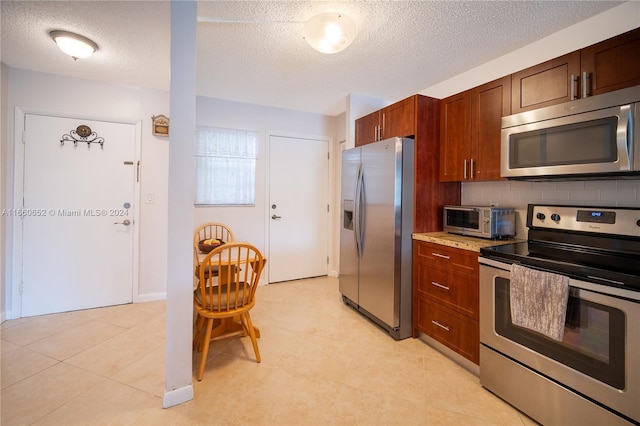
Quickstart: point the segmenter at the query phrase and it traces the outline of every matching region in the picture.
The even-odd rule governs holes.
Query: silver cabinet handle
[[[576,98],[576,88],[578,80],[574,74],[573,73],[570,77],[570,100],[575,100]]]
[[[470,159],[470,179],[474,179],[474,173],[475,175],[474,168],[474,159]]]
[[[131,223],[132,222],[128,219],[123,220],[125,221],[119,222],[114,222],[114,224],[121,224],[127,226],[129,226]]]
[[[466,179],[467,179],[467,161],[465,158],[463,166],[464,167],[463,178]]]
[[[431,282],[431,284],[437,287],[444,289],[448,291],[450,290],[450,287],[436,282]]]
[[[274,220],[279,219],[282,217],[275,214],[273,214],[271,218]]]
[[[583,98],[590,96],[589,90],[589,86],[586,81],[591,79],[591,75],[585,71],[583,73]]]
[[[433,256],[449,260],[450,258],[450,256],[448,256],[436,253],[432,253]]]
[[[438,322],[439,321],[432,320],[431,323],[447,331],[450,331],[449,327],[446,326]]]

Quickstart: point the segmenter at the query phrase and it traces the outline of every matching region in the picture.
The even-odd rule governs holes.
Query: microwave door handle
[[[478,210],[475,208],[469,208],[460,206],[456,206],[453,208],[449,208],[450,210],[467,211],[472,212]]]
[[[620,117],[618,123],[616,145],[617,143],[618,155],[621,166],[621,171],[633,171],[633,160],[634,156],[633,147],[633,127],[634,127],[632,110],[631,105],[625,105],[620,108]],[[624,165],[624,169],[622,169],[622,165]]]

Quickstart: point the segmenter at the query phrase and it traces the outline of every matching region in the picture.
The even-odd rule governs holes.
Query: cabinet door
[[[471,129],[470,125],[471,91],[466,91],[441,100],[440,130],[441,134],[440,141],[440,181],[462,181],[468,178],[466,167],[470,159],[470,139]]]
[[[426,299],[420,298],[417,304],[418,327],[428,335],[476,364],[479,364],[479,322],[443,307]]]
[[[398,136],[401,137],[406,137],[415,135],[415,118],[414,97],[411,97],[384,108],[380,112],[380,117],[382,129],[381,139],[385,139]]]
[[[355,120],[355,147],[374,142],[377,140],[377,130],[379,123],[379,111],[367,115]]]
[[[511,108],[511,76],[507,76],[472,89],[471,98],[472,109],[471,118],[472,133],[471,152],[471,159],[469,175],[472,180],[500,180],[500,167],[501,121],[502,117],[510,114]]]
[[[582,70],[586,75],[586,95],[588,96],[600,94],[640,84],[640,28],[628,32],[588,47],[581,51]],[[580,79],[585,85],[584,73]]]
[[[566,102],[576,98],[579,94],[578,79],[580,72],[580,50],[512,74],[512,114]]]

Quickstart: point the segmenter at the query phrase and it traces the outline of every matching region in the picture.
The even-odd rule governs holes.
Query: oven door
[[[480,339],[482,344],[549,378],[553,381],[580,393],[597,402],[640,422],[640,310],[639,293],[571,279],[569,300],[563,341],[559,342],[529,330],[515,326],[511,322],[509,289],[510,265],[483,259],[480,269]],[[492,267],[485,263],[496,263]]]

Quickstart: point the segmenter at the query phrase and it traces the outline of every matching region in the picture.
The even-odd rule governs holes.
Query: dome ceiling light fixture
[[[56,30],[49,33],[52,38],[63,52],[70,56],[75,60],[89,58],[98,48],[97,44],[91,40],[83,36],[67,31]]]
[[[303,29],[304,38],[310,46],[321,53],[332,54],[342,51],[349,46],[358,34],[357,28],[353,20],[348,16],[341,13],[329,12],[319,14],[314,16],[305,23]]]

